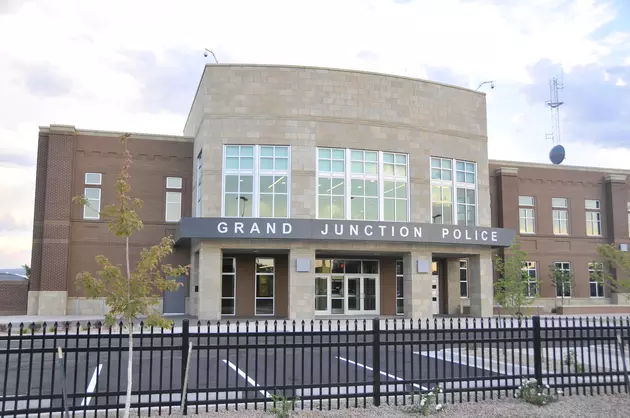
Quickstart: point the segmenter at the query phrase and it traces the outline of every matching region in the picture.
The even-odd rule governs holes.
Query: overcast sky
[[[496,88],[487,90],[490,158],[547,162],[551,143],[544,135],[551,127],[546,101],[549,95],[548,80],[564,71],[564,89],[560,94],[565,103],[561,109],[562,142],[567,150],[566,164],[626,168],[630,165],[630,1],[626,0],[309,0],[214,0],[210,1],[122,0],[95,1],[67,0],[0,0],[0,269],[30,264],[37,136],[39,125],[71,124],[81,128],[180,134],[204,64],[203,47],[214,50],[220,62],[287,64],[339,67],[407,75],[475,88],[484,80],[495,80]]]

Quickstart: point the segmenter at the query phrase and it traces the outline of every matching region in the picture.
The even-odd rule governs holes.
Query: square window
[[[166,182],[166,187],[170,189],[181,189],[182,187],[182,178],[180,177],[167,177]]]
[[[528,196],[519,196],[519,205],[522,206],[534,206],[534,197]]]
[[[101,185],[102,181],[102,174],[100,173],[86,173],[85,176],[85,184],[88,185]]]

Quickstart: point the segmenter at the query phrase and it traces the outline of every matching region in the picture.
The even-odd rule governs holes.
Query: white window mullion
[[[457,197],[457,184],[456,177],[457,173],[456,164],[457,160],[452,158],[451,163],[452,170],[451,173],[451,198],[452,224],[456,226],[458,222],[457,211],[458,206]]]
[[[346,202],[344,210],[344,219],[351,219],[351,172],[351,149],[345,149],[345,159],[344,164],[345,168],[344,172],[345,186],[345,202]]]
[[[379,221],[384,221],[384,203],[385,199],[384,192],[384,181],[383,158],[383,152],[379,151],[377,155],[377,166],[378,184],[377,189],[378,187],[378,217]]]
[[[259,168],[259,147],[257,144],[253,149],[253,156],[254,160],[253,165],[253,191],[252,214],[253,219],[259,217],[260,190],[260,178],[261,174]]]

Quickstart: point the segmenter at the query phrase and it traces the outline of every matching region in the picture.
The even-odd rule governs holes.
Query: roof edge
[[[501,166],[519,168],[519,167],[528,168],[556,169],[565,170],[584,171],[593,172],[597,172],[609,174],[619,174],[630,175],[630,170],[626,170],[613,168],[580,166],[564,165],[558,165],[547,163],[540,163],[504,160],[497,160],[489,159],[487,164]]]
[[[183,142],[193,142],[195,137],[180,135],[135,132],[123,131],[97,130],[93,129],[78,129],[73,125],[61,125],[51,124],[48,126],[39,126],[39,132],[42,133],[57,132],[70,133],[74,135],[95,136],[99,136],[118,137],[126,133],[128,133],[132,139],[169,140]]]

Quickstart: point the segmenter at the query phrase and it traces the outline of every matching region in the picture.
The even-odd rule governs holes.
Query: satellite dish
[[[552,163],[557,165],[563,162],[565,158],[565,150],[563,146],[561,145],[555,145],[551,150],[549,154],[549,157]]]

